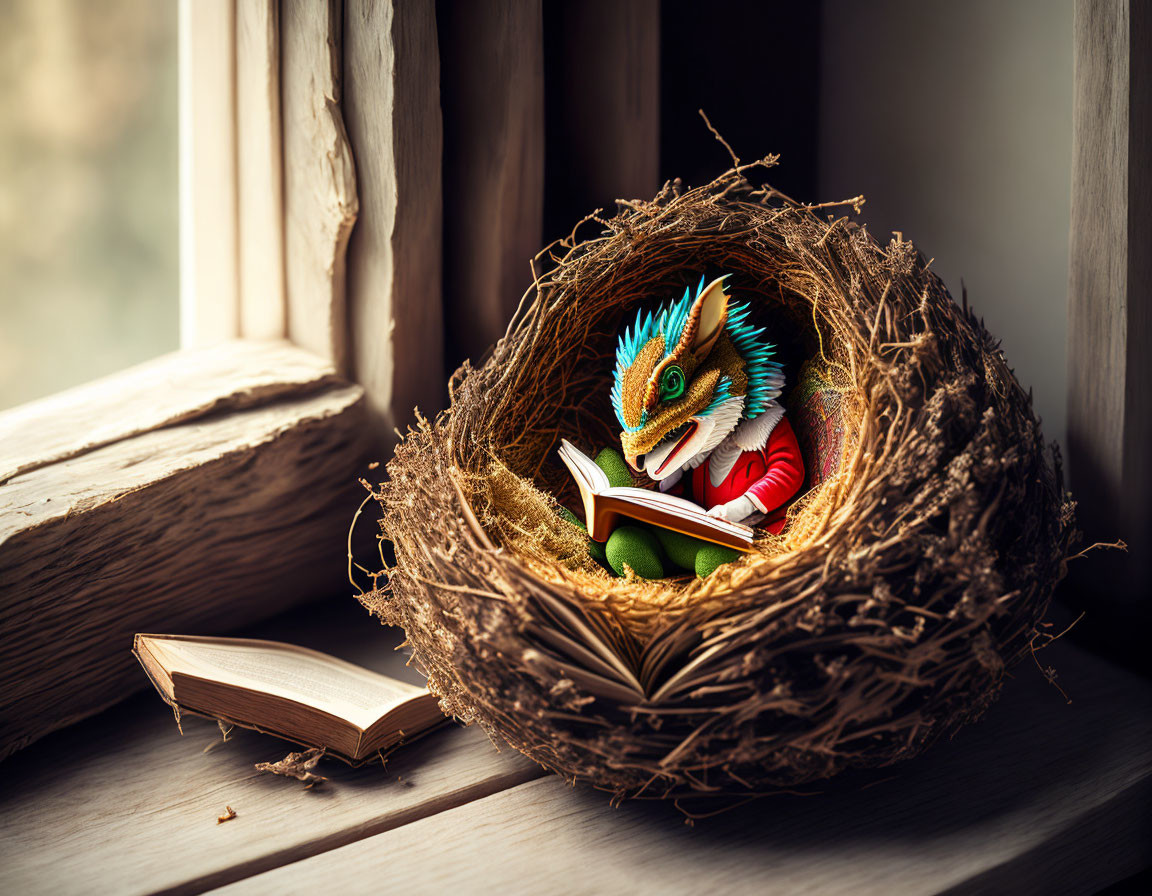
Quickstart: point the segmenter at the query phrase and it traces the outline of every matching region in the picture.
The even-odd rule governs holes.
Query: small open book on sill
[[[162,697],[180,713],[189,713],[272,734],[309,747],[319,747],[353,765],[360,764],[447,721],[438,708],[438,699],[425,688],[416,687],[310,649],[270,641],[230,638],[136,634],[133,651]]]
[[[583,501],[587,529],[591,538],[599,542],[606,541],[621,516],[669,529],[744,552],[751,552],[754,532],[751,527],[709,516],[703,508],[685,499],[655,491],[632,487],[611,487],[607,476],[594,461],[566,440],[562,440],[559,455],[571,473],[579,489]]]

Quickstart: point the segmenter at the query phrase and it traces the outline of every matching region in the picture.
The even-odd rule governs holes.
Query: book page
[[[708,515],[705,509],[690,501],[676,496],[633,487],[614,487],[604,492],[605,495],[619,498],[623,500],[640,503],[656,508],[669,514],[693,520],[702,525],[741,536],[751,538],[754,532],[750,527]]]
[[[686,499],[656,491],[633,487],[611,487],[606,474],[595,463],[566,440],[562,440],[559,455],[578,485],[584,506],[586,527],[591,537],[598,541],[606,541],[610,534],[614,514],[635,517],[651,524],[677,529],[683,525],[688,533],[696,537],[715,540],[740,550],[747,550],[753,544],[754,530],[748,526],[709,516],[705,509]],[[630,514],[621,504],[639,508]],[[618,503],[606,507],[605,501],[610,498]]]
[[[409,699],[424,694],[424,690],[319,653],[266,642],[236,639],[232,642],[157,638],[149,639],[151,647],[169,670],[264,692],[305,704],[346,719],[361,728],[366,728],[386,712]]]
[[[604,494],[634,500],[639,500],[660,507],[668,512],[692,517],[707,516],[706,510],[698,504],[681,497],[641,488],[628,486],[609,488]]]
[[[559,454],[575,477],[578,471],[593,494],[606,491],[610,486],[606,473],[590,458],[565,439],[562,443]]]

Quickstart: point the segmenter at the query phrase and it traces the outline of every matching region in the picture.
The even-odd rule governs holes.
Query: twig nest
[[[451,409],[406,435],[378,495],[397,558],[386,586],[362,598],[385,622],[401,625],[447,711],[486,730],[550,769],[626,797],[758,793],[907,758],[981,713],[998,691],[1007,668],[1029,652],[1054,586],[1064,573],[1073,527],[1072,513],[1026,395],[983,325],[956,303],[911,244],[897,239],[882,247],[835,206],[803,206],[746,181],[744,166],[688,193],[671,184],[650,202],[628,203],[591,238],[558,243],[554,263],[481,368],[463,367],[453,376]],[[561,436],[590,451],[619,442],[608,399],[615,342],[620,323],[713,272],[731,272],[731,292],[751,304],[775,343],[789,348],[787,404],[805,452],[810,485],[781,535],[761,537],[754,552],[702,579],[615,578],[589,559],[583,533],[560,516],[554,494],[574,508],[572,483],[554,456]]]

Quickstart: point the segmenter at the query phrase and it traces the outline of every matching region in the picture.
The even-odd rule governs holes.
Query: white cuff
[[[758,510],[762,513],[767,513],[768,509],[755,495],[749,492],[744,495],[755,507]]]

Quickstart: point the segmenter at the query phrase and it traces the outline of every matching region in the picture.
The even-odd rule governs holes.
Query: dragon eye
[[[660,400],[668,400],[677,398],[684,394],[686,383],[684,374],[681,368],[675,365],[671,365],[662,372],[660,379]]]

